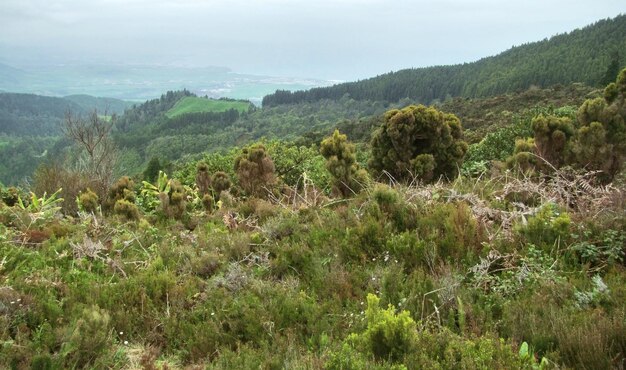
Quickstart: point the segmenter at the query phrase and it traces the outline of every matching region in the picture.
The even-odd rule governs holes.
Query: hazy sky
[[[440,1],[326,0],[17,0],[0,0],[0,61],[16,64],[24,63],[105,62],[147,64],[174,64],[198,66],[227,66],[237,72],[344,80],[363,78],[403,68],[467,62],[498,53],[519,44],[538,40],[626,12],[625,0],[446,0]]]

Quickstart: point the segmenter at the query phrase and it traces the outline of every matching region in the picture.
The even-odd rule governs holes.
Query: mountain
[[[323,87],[293,92],[278,89],[274,94],[264,96],[263,107],[304,102],[311,102],[326,99],[337,100],[346,95],[356,100],[395,102],[405,98],[427,104],[438,100],[442,101],[451,97],[481,97],[492,96],[526,89],[532,86],[546,87],[558,84],[566,85],[577,82],[592,86],[601,86],[612,80],[621,67],[626,65],[626,15],[620,15],[612,19],[602,20],[583,28],[536,42],[514,47],[500,54],[471,63],[400,70],[361,81],[340,84],[329,87]]]

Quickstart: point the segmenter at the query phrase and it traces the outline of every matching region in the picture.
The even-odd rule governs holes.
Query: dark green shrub
[[[152,182],[150,183],[155,182],[158,176],[159,172],[163,169],[158,157],[152,157],[143,173],[143,178],[145,181]]]
[[[17,204],[20,193],[18,189],[14,187],[10,187],[6,188],[2,187],[1,189],[0,187],[0,198],[7,206],[11,207]]]
[[[208,171],[208,165],[203,162],[198,162],[197,169],[195,181],[200,197],[210,193],[211,188],[211,179],[210,175]]]
[[[569,148],[569,142],[574,134],[575,130],[571,119],[567,117],[545,116],[542,114],[533,119],[531,124],[534,134],[534,142],[536,149],[536,154],[542,158],[555,168],[559,168],[565,163]]]
[[[529,138],[527,139],[517,139],[515,142],[515,148],[512,156],[506,159],[507,168],[521,171],[523,173],[528,174],[532,174],[537,167],[540,160],[535,154],[536,150],[534,139]]]
[[[124,200],[129,203],[134,203],[136,197],[134,189],[135,184],[132,179],[127,176],[123,176],[109,189],[107,201],[103,204],[107,210],[113,209],[116,204],[118,200]]]
[[[572,159],[575,164],[585,169],[602,171],[601,179],[610,182],[621,169],[626,155],[626,106],[626,69],[623,69],[617,77],[616,82],[610,84],[606,87],[604,97],[585,101],[581,106],[578,112],[578,128],[575,139],[572,144]]]
[[[320,152],[326,160],[326,168],[334,178],[333,187],[334,191],[342,196],[347,197],[359,192],[362,188],[366,180],[366,172],[360,168],[356,162],[356,158],[354,145],[348,141],[346,135],[340,134],[338,130],[335,130],[332,136],[325,138],[320,145]]]
[[[230,190],[231,184],[230,178],[228,174],[222,171],[219,171],[213,174],[212,181],[212,185],[218,199],[220,194],[224,191]]]
[[[420,105],[407,107],[401,110],[392,110],[387,112],[384,117],[384,123],[373,135],[371,144],[372,150],[372,156],[369,165],[376,176],[380,176],[385,171],[399,181],[412,180],[413,176],[427,182],[442,177],[451,179],[457,176],[458,169],[467,150],[468,146],[462,139],[462,131],[461,124],[458,118],[452,114],[447,114],[430,107]]]
[[[266,197],[269,189],[276,183],[275,170],[274,164],[271,158],[267,155],[265,147],[261,144],[255,144],[248,148],[243,149],[242,153],[235,160],[234,168],[238,178],[239,184],[245,192],[251,195],[259,197]]]

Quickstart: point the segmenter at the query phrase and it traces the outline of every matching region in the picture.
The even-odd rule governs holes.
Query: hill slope
[[[337,100],[347,94],[351,99],[393,102],[406,98],[423,103],[459,96],[466,97],[485,97],[517,91],[534,85],[541,87],[579,82],[592,86],[606,85],[606,76],[613,77],[626,62],[626,15],[621,15],[615,18],[599,21],[592,25],[537,42],[530,43],[512,48],[498,55],[462,65],[444,66],[401,70],[361,81],[341,84],[330,87],[293,92],[279,90],[263,99],[263,106],[309,102],[325,99]]]
[[[167,117],[171,118],[185,114],[193,113],[224,112],[233,109],[243,113],[250,108],[250,102],[226,99],[220,99],[218,100],[192,96],[188,96],[178,101],[171,109],[166,112]]]
[[[126,109],[131,107],[134,103],[114,98],[96,97],[89,95],[79,94],[81,95],[71,95],[63,97],[81,106],[84,110],[91,111],[96,108],[99,113],[116,114],[123,114]]]

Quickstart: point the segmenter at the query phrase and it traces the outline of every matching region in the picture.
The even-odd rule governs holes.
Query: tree
[[[326,160],[326,167],[333,177],[333,191],[338,193],[345,197],[349,196],[361,190],[366,177],[365,171],[359,168],[356,162],[356,158],[354,145],[348,141],[346,135],[340,134],[339,130],[335,130],[332,136],[325,138],[321,143],[320,148],[320,152]]]
[[[243,149],[241,154],[236,158],[234,168],[238,178],[240,185],[248,194],[261,197],[265,195],[268,187],[274,185],[276,181],[274,164],[272,160],[267,154],[265,146],[261,144],[256,144]]]
[[[400,110],[395,109],[387,112],[384,116],[384,121],[381,127],[376,130],[371,141],[372,151],[372,158],[369,164],[375,175],[380,175],[385,171],[399,181],[405,181],[414,176],[426,182],[443,177],[450,179],[458,175],[458,169],[467,150],[468,146],[462,139],[462,129],[460,121],[455,115],[444,113],[432,107],[418,106],[412,105]]]
[[[95,109],[86,119],[79,116],[75,116],[70,112],[67,113],[62,129],[66,136],[72,140],[77,146],[79,151],[75,163],[76,171],[85,175],[90,179],[91,187],[98,195],[101,199],[105,198],[107,190],[113,179],[113,174],[117,159],[117,151],[111,137],[111,131],[116,119],[115,114],[108,119],[101,117]]]

